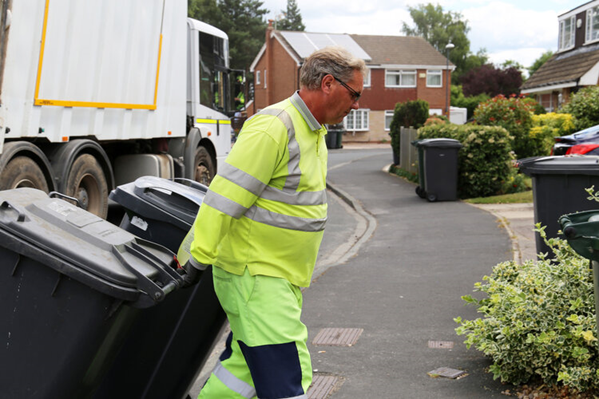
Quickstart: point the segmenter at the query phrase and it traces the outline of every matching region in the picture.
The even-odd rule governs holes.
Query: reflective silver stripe
[[[223,166],[220,167],[219,174],[220,176],[228,180],[245,189],[255,195],[260,196],[262,192],[265,188],[266,184],[257,179],[253,176],[236,167],[233,166],[225,162]]]
[[[321,205],[327,203],[327,197],[326,190],[316,191],[317,192],[297,191],[291,191],[282,190],[269,186],[267,186],[260,197],[266,199],[276,201],[292,205]]]
[[[232,200],[214,192],[214,191],[209,190],[204,198],[203,203],[208,205],[234,218],[238,219],[249,209],[239,204]]]
[[[248,211],[245,216],[252,220],[272,226],[282,228],[293,230],[309,232],[316,232],[324,230],[326,224],[327,218],[317,219],[304,218],[280,214],[278,213],[272,212],[254,205]]]
[[[218,362],[213,371],[213,374],[225,385],[231,390],[239,394],[245,398],[251,399],[252,397],[256,396],[255,388],[238,378],[223,366],[221,362]]]
[[[308,124],[311,130],[316,131],[321,129],[322,125],[318,122],[309,109],[303,100],[299,95],[299,91],[296,91],[292,96],[290,100],[303,117]]]
[[[290,115],[284,110],[273,108],[267,108],[260,112],[261,115],[268,115],[277,117],[284,125],[287,129],[288,133],[288,149],[289,153],[288,174],[285,184],[284,189],[291,190],[297,190],[299,186],[301,175],[301,171],[299,167],[300,159],[300,149],[295,137],[295,129]]]

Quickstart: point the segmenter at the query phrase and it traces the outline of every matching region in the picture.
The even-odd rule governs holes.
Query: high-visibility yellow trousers
[[[229,273],[218,267],[213,267],[214,288],[221,304],[227,315],[231,329],[226,348],[207,382],[200,392],[199,399],[253,398],[278,399],[288,398],[299,399],[307,398],[306,393],[312,381],[312,370],[310,357],[307,347],[307,328],[300,320],[302,304],[302,294],[299,288],[284,279],[259,275],[251,276],[247,268],[242,276]]]

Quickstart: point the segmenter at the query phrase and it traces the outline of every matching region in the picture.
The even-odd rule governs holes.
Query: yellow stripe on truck
[[[216,123],[222,124],[226,124],[230,125],[232,121],[228,120],[224,120],[206,119],[196,119],[196,123],[213,124],[218,124]]]

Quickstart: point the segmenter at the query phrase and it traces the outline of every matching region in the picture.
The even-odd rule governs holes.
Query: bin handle
[[[133,242],[120,247],[125,251],[121,251],[117,246],[112,246],[112,251],[126,269],[136,276],[138,280],[137,286],[141,293],[137,301],[131,303],[131,306],[138,308],[146,308],[154,305],[164,300],[165,296],[180,286],[180,281],[181,277],[167,265],[161,262],[137,243]],[[157,281],[160,285],[153,281],[134,267],[129,264],[121,252],[128,252],[137,258],[143,260],[157,271],[158,275]]]
[[[17,222],[24,222],[26,218],[26,216],[23,212],[6,200],[0,204],[0,208],[3,210],[14,210],[17,214]]]
[[[176,182],[181,182],[189,184],[190,187],[197,189],[201,191],[206,192],[208,191],[208,187],[205,185],[198,182],[197,181],[185,178],[174,178],[173,181]]]
[[[76,198],[71,196],[68,196],[62,193],[55,191],[53,191],[48,194],[50,198],[59,198],[65,200],[74,202],[76,206],[82,209],[84,209],[79,199]]]

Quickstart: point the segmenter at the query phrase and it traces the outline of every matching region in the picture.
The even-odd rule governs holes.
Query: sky
[[[584,0],[502,0],[498,1],[480,0],[434,0],[430,1],[414,0],[296,0],[307,32],[382,35],[404,35],[401,31],[402,23],[413,24],[408,8],[430,3],[441,5],[444,11],[460,12],[470,28],[468,35],[471,52],[475,54],[481,49],[485,48],[491,63],[500,64],[507,60],[513,60],[527,68],[547,50],[557,51],[558,16],[588,2]],[[262,0],[265,8],[270,11],[267,15],[267,19],[276,19],[287,7],[287,0]]]

